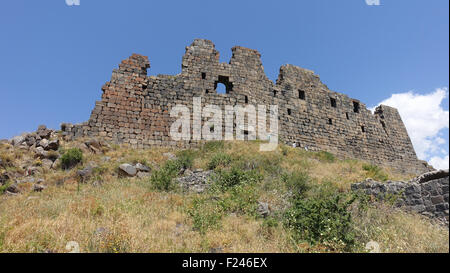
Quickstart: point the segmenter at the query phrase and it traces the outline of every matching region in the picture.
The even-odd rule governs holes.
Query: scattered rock
[[[74,241],[69,241],[66,245],[66,247],[65,247],[69,254],[70,253],[81,253],[80,248],[78,243]]]
[[[35,178],[33,177],[25,177],[25,178],[17,180],[16,181],[17,184],[31,183],[35,183]]]
[[[47,170],[50,170],[52,168],[53,162],[52,160],[46,159],[42,159],[42,167]]]
[[[33,185],[33,191],[38,192],[42,192],[46,187],[40,183],[39,182]]]
[[[102,145],[100,141],[96,139],[91,139],[87,141],[86,140],[85,144],[91,152],[96,153],[96,154],[101,152],[102,150]]]
[[[119,175],[123,175],[132,177],[136,175],[137,174],[137,170],[133,165],[129,164],[121,164],[119,167]]]
[[[381,253],[380,251],[380,247],[378,243],[374,241],[371,241],[366,244],[365,249],[370,253]]]
[[[170,160],[175,160],[177,158],[174,154],[170,153],[165,153],[162,155],[166,157]]]
[[[86,182],[92,175],[93,171],[93,167],[90,165],[88,165],[88,166],[81,170],[78,170],[77,172],[77,176],[82,183]]]
[[[149,167],[144,165],[140,163],[137,163],[135,166],[136,170],[140,172],[149,172],[152,170]]]
[[[40,137],[42,139],[48,139],[50,138],[53,131],[54,130],[46,129],[48,128],[44,125],[40,125],[38,128],[37,132],[36,130],[36,135]]]
[[[9,185],[6,190],[6,192],[14,194],[16,194],[20,193],[20,190],[18,186],[16,185],[18,184],[11,184],[13,185]]]
[[[223,248],[221,247],[218,247],[214,248],[210,248],[209,253],[223,253]]]
[[[58,150],[60,143],[58,139],[54,140],[49,141],[46,147],[46,148],[43,149],[47,150],[54,150],[54,151]]]
[[[210,177],[212,176],[213,172],[214,171],[193,172],[189,170],[185,170],[185,176],[180,178],[177,178],[178,183],[180,183],[185,190],[193,191],[199,193],[204,192],[207,187],[209,186],[210,182]]]
[[[24,142],[25,142],[25,136],[21,135],[22,136],[17,136],[13,137],[11,141],[11,145],[16,146],[18,146]]]
[[[28,146],[31,146],[35,144],[37,140],[37,136],[34,134],[30,134],[26,136],[25,141]]]
[[[38,144],[38,147],[42,147],[44,150],[48,150],[49,141],[48,140],[44,138],[45,139],[40,140]]]
[[[269,204],[265,202],[258,202],[258,206],[257,210],[260,215],[265,218],[270,215],[270,211]]]
[[[103,157],[102,156],[102,161],[105,162],[109,162],[111,159],[111,157],[107,156]]]

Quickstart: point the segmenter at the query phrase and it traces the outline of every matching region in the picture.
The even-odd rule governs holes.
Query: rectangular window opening
[[[335,108],[337,107],[336,100],[335,98],[330,98],[330,102],[332,107]]]
[[[298,90],[298,95],[299,99],[304,100],[305,100],[305,91],[301,90]]]
[[[202,79],[206,79],[206,73],[202,72],[201,75]]]
[[[360,105],[359,102],[353,101],[353,110],[355,113],[359,113],[360,109]]]
[[[330,125],[334,124],[333,123],[332,119],[330,118],[329,118],[327,123]]]

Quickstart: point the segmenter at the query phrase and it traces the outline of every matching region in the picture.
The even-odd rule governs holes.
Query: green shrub
[[[305,193],[310,189],[309,184],[310,178],[307,173],[297,171],[289,174],[284,173],[281,177],[282,182],[284,182],[288,190],[292,191],[295,197],[303,197]]]
[[[211,228],[215,228],[219,227],[222,216],[220,210],[216,204],[212,202],[208,202],[208,200],[200,197],[196,197],[193,201],[192,206],[187,210],[188,215],[192,218],[193,224],[194,229],[198,231],[202,234],[205,234],[207,230]]]
[[[70,149],[61,156],[61,165],[63,169],[68,169],[72,168],[82,161],[83,157],[83,153],[82,153],[81,149],[77,148],[73,148],[71,149]]]
[[[177,159],[175,160],[177,164],[178,164],[180,169],[188,169],[192,168],[194,159],[195,157],[195,151],[189,150],[184,150],[177,153]]]
[[[326,191],[321,194],[304,199],[298,198],[293,200],[292,207],[285,212],[285,224],[293,233],[293,237],[295,241],[299,242],[303,240],[313,244],[323,244],[329,247],[346,251],[350,251],[355,244],[355,239],[356,233],[353,226],[352,217],[349,208],[355,199],[353,195],[344,194],[335,192],[331,194]]]
[[[245,184],[241,184],[231,188],[224,194],[223,198],[218,201],[218,204],[222,212],[245,214],[255,216],[257,211],[258,201],[259,197],[254,186]]]
[[[219,167],[225,167],[231,163],[232,159],[230,155],[220,152],[219,152],[212,157],[208,164],[208,169],[213,170]]]
[[[316,156],[320,161],[328,163],[332,163],[335,162],[336,158],[335,157],[332,153],[324,151],[321,151],[317,153]]]
[[[365,164],[361,167],[366,171],[366,176],[375,180],[382,181],[387,181],[388,179],[388,175],[379,167],[375,165],[369,164]]]
[[[173,183],[173,179],[179,174],[181,170],[192,168],[195,152],[187,150],[177,153],[177,159],[171,160],[166,161],[162,168],[153,172],[150,180],[152,187],[158,190],[163,191],[169,191],[175,189],[176,185]]]
[[[10,184],[8,181],[6,182],[2,185],[0,183],[0,194],[3,194],[10,185]]]
[[[150,180],[152,187],[158,190],[163,191],[169,191],[175,189],[175,185],[173,182],[173,180],[177,175],[180,170],[180,165],[178,161],[174,160],[168,160],[163,167],[158,170],[154,171],[151,176]]]
[[[251,171],[244,171],[233,166],[230,170],[223,170],[219,169],[213,179],[214,187],[217,187],[223,191],[224,191],[230,188],[244,183],[249,184],[260,182],[262,180],[262,176],[257,172],[253,170]]]

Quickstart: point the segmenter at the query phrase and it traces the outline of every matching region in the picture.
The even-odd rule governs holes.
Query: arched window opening
[[[219,76],[217,81],[215,83],[215,90],[220,94],[226,94],[230,93],[233,89],[233,82],[232,84],[229,80],[229,77],[225,76]]]

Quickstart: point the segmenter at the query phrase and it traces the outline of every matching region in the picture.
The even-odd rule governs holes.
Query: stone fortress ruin
[[[177,104],[187,105],[193,115],[193,97],[201,97],[202,105],[211,104],[221,106],[223,111],[225,105],[268,105],[278,105],[279,141],[284,143],[313,151],[328,151],[342,158],[355,158],[413,173],[422,173],[431,169],[424,161],[418,160],[410,139],[398,111],[394,108],[382,105],[377,108],[374,114],[360,101],[330,90],[314,72],[290,64],[281,66],[276,84],[269,80],[264,71],[259,51],[238,46],[232,47],[232,56],[229,63],[219,63],[219,53],[210,40],[197,39],[187,48],[182,60],[182,73],[173,76],[165,75],[147,76],[147,69],[151,67],[148,58],[142,55],[134,54],[119,64],[119,68],[113,70],[111,80],[102,87],[103,92],[101,100],[96,102],[95,107],[88,121],[81,124],[61,124],[63,134],[70,139],[86,136],[97,137],[117,143],[126,143],[138,148],[148,148],[152,146],[193,147],[199,144],[198,140],[176,141],[169,136],[170,127],[176,119],[170,116],[170,110]],[[219,84],[223,84],[226,90],[226,94],[219,94],[216,90]]]

